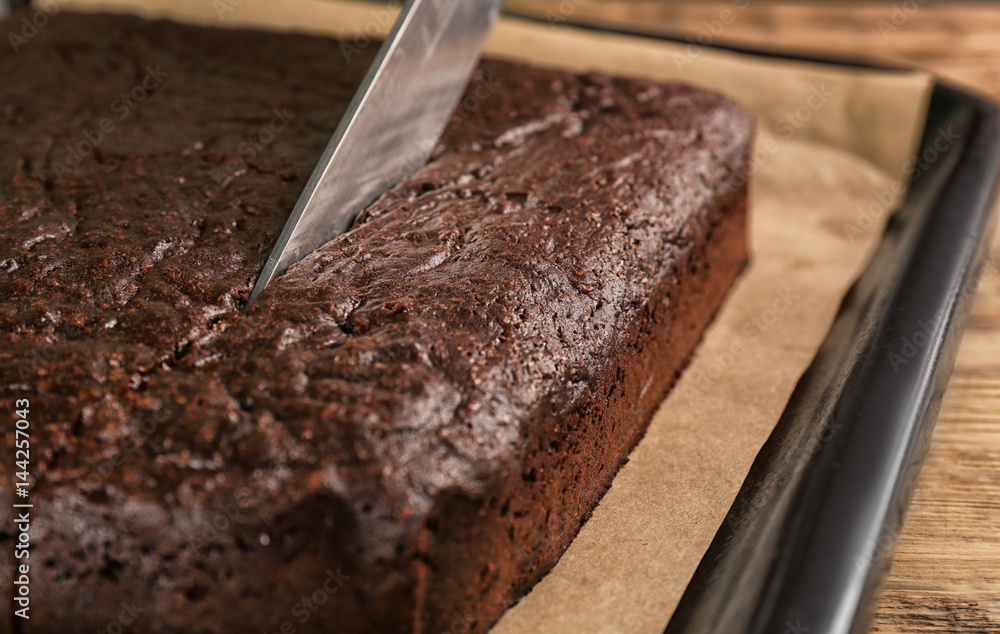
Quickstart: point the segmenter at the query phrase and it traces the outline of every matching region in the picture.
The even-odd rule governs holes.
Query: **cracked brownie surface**
[[[346,61],[338,41],[312,37],[199,28],[127,17],[60,13],[17,53],[0,53],[0,404],[31,399],[34,530],[30,562],[37,609],[30,621],[0,624],[18,633],[102,629],[132,600],[142,632],[278,631],[288,621],[299,631],[483,631],[556,561],[600,497],[684,364],[745,260],[746,157],[754,127],[749,116],[723,97],[679,85],[544,70],[484,60],[430,162],[365,210],[356,227],[295,265],[247,311],[242,306],[288,215],[370,61],[375,45]],[[0,546],[10,551],[13,531],[0,524]],[[10,508],[12,491],[0,489],[0,507]],[[12,428],[2,428],[3,446],[13,446]]]

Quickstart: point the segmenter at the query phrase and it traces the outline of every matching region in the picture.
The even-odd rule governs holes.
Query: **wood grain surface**
[[[895,548],[895,558],[871,631],[890,633],[1000,632],[1000,239],[995,239],[935,433],[905,524],[897,534],[888,536],[886,546]],[[712,24],[728,9],[733,17],[717,37],[720,42],[758,45],[789,50],[873,58],[926,67],[951,82],[1000,100],[1000,4],[961,2],[928,5],[920,0],[891,2],[760,2],[745,0],[676,3],[651,0],[510,0],[507,8],[544,13],[552,19],[596,19],[621,25],[697,35],[708,32]]]

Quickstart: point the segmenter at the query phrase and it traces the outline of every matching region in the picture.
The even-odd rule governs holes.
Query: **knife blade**
[[[407,0],[389,37],[383,43],[284,227],[250,295],[248,307],[275,277],[322,245],[350,229],[358,214],[387,190],[425,164],[444,129],[475,68],[487,36],[503,4],[503,0]]]

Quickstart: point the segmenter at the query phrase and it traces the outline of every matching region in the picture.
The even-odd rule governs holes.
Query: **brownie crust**
[[[247,311],[243,304],[286,218],[376,50],[368,46],[346,61],[338,41],[312,37],[198,28],[126,17],[61,13],[16,55],[0,54],[0,220],[0,404],[7,412],[18,397],[32,399],[32,620],[0,622],[0,630],[28,633],[104,630],[132,605],[136,629],[152,633],[305,632],[482,632],[550,569],[589,515],[686,363],[746,260],[746,168],[754,122],[724,97],[680,85],[551,71],[489,60],[482,63],[431,161],[364,211],[356,227],[292,267]],[[106,118],[114,124],[88,152],[82,143]],[[0,528],[0,548],[10,552],[14,535],[6,521]],[[143,99],[121,100],[137,86],[146,86]],[[0,508],[10,509],[13,493],[2,488]],[[2,427],[3,447],[13,446],[12,427]],[[0,463],[0,477],[11,482],[9,461]]]

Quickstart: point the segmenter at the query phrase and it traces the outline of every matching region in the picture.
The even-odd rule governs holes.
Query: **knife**
[[[407,0],[389,37],[384,42],[298,200],[249,297],[249,307],[270,282],[296,262],[350,228],[360,212],[391,187],[426,163],[475,69],[486,38],[503,4],[503,0]]]

